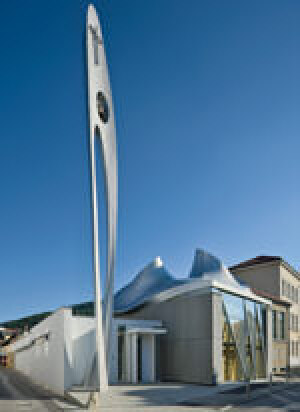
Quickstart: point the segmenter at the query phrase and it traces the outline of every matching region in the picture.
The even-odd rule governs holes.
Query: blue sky
[[[300,3],[296,0],[279,1],[119,0],[95,0],[95,4],[101,16],[116,115],[119,165],[119,219],[116,288],[125,284],[146,264],[159,254],[174,276],[184,276],[189,272],[196,246],[204,248],[220,257],[228,265],[262,254],[281,255],[296,268],[300,267],[299,249],[300,103]],[[1,2],[0,25],[1,58],[0,75],[0,186],[1,190],[0,223],[1,321],[93,298],[86,119],[85,84],[83,41],[86,1],[5,0]],[[100,222],[103,228],[103,209]]]

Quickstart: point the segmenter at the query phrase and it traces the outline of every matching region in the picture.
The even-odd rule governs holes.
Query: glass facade
[[[224,380],[229,381],[244,380],[262,378],[266,377],[266,354],[265,350],[266,338],[266,309],[265,305],[242,297],[222,292],[223,300],[223,362]]]

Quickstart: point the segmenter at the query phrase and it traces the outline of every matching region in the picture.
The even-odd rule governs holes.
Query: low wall
[[[68,363],[72,357],[71,346],[66,340],[64,335],[65,325],[71,317],[71,311],[66,309],[60,309],[36,326],[25,336],[21,338],[10,346],[9,351],[14,352],[15,364],[16,369],[31,377],[34,381],[59,393],[63,393],[68,380],[68,371],[70,371],[70,367]]]
[[[49,388],[58,393],[62,394],[74,385],[82,384],[87,365],[91,364],[95,351],[95,322],[94,318],[82,317],[73,317],[71,309],[67,308],[61,308],[37,325],[28,333],[10,346],[9,351],[14,353],[15,368],[27,375],[37,383]]]

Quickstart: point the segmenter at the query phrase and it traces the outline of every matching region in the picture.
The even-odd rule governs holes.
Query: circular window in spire
[[[97,94],[97,108],[98,114],[103,123],[107,123],[109,118],[109,106],[106,99],[104,95],[100,90]]]

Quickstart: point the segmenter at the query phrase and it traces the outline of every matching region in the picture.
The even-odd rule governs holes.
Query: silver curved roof
[[[114,313],[125,313],[134,310],[153,299],[163,292],[178,289],[178,293],[182,288],[177,286],[188,285],[188,289],[206,287],[215,283],[222,285],[227,289],[233,288],[235,292],[239,291],[243,294],[247,291],[251,293],[249,288],[240,284],[218,258],[201,249],[197,249],[189,276],[183,279],[176,279],[166,270],[161,259],[157,258],[143,269],[134,279],[134,280],[117,292],[114,299]]]
[[[158,256],[154,261],[149,264],[141,271],[137,275],[132,282],[131,282],[116,293],[114,299],[114,312],[117,313],[127,312],[136,308],[145,303],[158,293],[181,284],[185,281],[176,279],[166,270],[161,259]]]
[[[199,278],[204,279],[202,280],[216,281],[226,286],[231,287],[238,288],[236,289],[244,288],[237,280],[229,271],[225,266],[218,258],[207,252],[202,249],[196,249],[195,255],[192,267],[189,276],[190,279]]]

